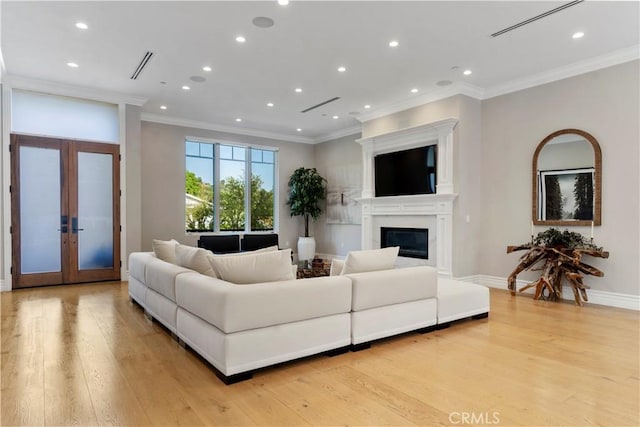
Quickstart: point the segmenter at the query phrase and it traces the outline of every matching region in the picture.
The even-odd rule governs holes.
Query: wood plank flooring
[[[507,291],[492,290],[490,319],[460,322],[447,329],[422,335],[410,334],[376,343],[369,350],[332,357],[319,356],[260,371],[251,380],[226,387],[200,357],[180,347],[165,329],[145,318],[140,307],[129,302],[126,282],[19,290],[1,294],[1,425],[65,426],[70,425],[221,425],[247,426],[362,425],[426,426],[447,425],[576,425],[640,426],[639,312],[595,306],[577,307],[569,304],[535,301],[526,296],[512,297]]]

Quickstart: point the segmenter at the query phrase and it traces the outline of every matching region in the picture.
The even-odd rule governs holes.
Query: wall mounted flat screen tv
[[[374,159],[375,197],[407,195],[430,194],[436,194],[436,148],[436,144],[412,149],[377,155]]]

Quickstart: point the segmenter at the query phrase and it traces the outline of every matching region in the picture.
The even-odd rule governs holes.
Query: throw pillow
[[[152,248],[157,258],[170,263],[176,264],[176,248],[179,244],[179,242],[173,239],[169,241],[166,241],[154,239],[152,241]]]
[[[201,248],[197,248],[184,245],[177,245],[176,252],[177,264],[181,266],[198,272],[206,276],[217,277],[215,272],[208,260],[208,255],[210,252]]]
[[[345,260],[333,259],[331,264],[330,271],[330,276],[335,276],[340,275],[344,266]]]
[[[349,252],[345,260],[341,275],[364,272],[390,269],[394,268],[395,263],[399,250],[399,246],[380,249],[357,251],[353,251]]]
[[[212,267],[219,275],[222,280],[237,284],[247,284],[291,280],[295,279],[291,264],[291,249],[287,249],[277,251],[252,253],[242,256],[219,256],[209,257]]]

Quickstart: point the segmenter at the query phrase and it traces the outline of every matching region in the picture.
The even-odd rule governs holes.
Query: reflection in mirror
[[[576,129],[568,129],[555,132],[543,140],[537,148],[533,161],[533,219],[535,224],[556,225],[590,225],[593,221],[595,225],[600,225],[601,175],[601,155],[598,143],[590,134]]]

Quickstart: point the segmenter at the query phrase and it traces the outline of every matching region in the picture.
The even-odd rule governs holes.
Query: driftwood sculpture
[[[582,306],[584,301],[588,301],[586,289],[590,288],[582,282],[585,275],[591,275],[603,278],[604,273],[598,269],[583,262],[581,258],[585,255],[602,258],[609,258],[609,253],[591,244],[585,244],[589,247],[569,248],[561,243],[557,243],[552,246],[539,244],[546,239],[540,233],[533,243],[516,246],[507,246],[507,253],[525,250],[528,252],[520,258],[520,262],[510,275],[508,279],[508,286],[513,296],[516,292],[516,278],[519,273],[526,270],[543,271],[539,279],[521,288],[519,293],[535,286],[535,293],[534,298],[554,301],[562,298],[562,283],[564,279],[569,283],[573,291],[576,305]],[[553,232],[558,232],[552,229],[544,233]]]

